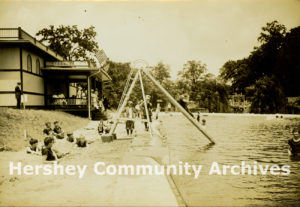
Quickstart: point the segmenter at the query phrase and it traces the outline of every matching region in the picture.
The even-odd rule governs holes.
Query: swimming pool
[[[217,145],[210,145],[208,141],[182,115],[167,115],[161,117],[168,137],[167,143],[169,150],[170,163],[178,164],[179,161],[186,162],[197,165],[203,165],[203,171],[197,180],[193,176],[183,175],[173,175],[173,178],[185,202],[190,206],[233,206],[270,205],[283,206],[300,204],[300,160],[294,159],[288,156],[287,148],[288,150],[287,140],[293,137],[288,129],[300,123],[299,117],[293,118],[284,117],[278,119],[271,116],[225,116],[219,115],[209,116],[202,116],[206,121],[206,130],[214,139]],[[269,173],[265,175],[260,174],[254,175],[234,175],[230,174],[224,175],[208,175],[207,171],[209,170],[213,162],[217,162],[222,165],[240,165],[242,160],[251,165],[256,162],[260,165],[290,165],[290,175],[273,175]]]

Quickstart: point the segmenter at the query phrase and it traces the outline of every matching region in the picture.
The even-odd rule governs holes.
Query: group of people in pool
[[[53,129],[51,126],[51,122],[47,122],[45,123],[45,127],[43,131],[43,135],[45,136],[43,143],[41,146],[37,139],[33,138],[32,137],[29,141],[29,145],[26,149],[27,154],[43,155],[41,156],[45,157],[45,161],[55,161],[59,159],[68,154],[69,154],[69,152],[65,153],[62,153],[58,151],[59,150],[53,148],[54,143],[58,141],[58,140],[65,141],[68,143],[72,143],[76,145],[74,146],[81,147],[85,147],[92,141],[87,141],[84,136],[81,135],[81,136],[75,139],[73,135],[73,133],[67,133],[66,136],[64,131],[61,127],[58,121],[54,121],[54,125]]]
[[[80,147],[86,147],[91,141],[88,142],[82,135],[78,138],[74,139],[73,133],[69,133],[65,134],[58,121],[53,122],[54,126],[52,129],[50,122],[46,122],[43,132],[45,136],[43,146],[40,146],[37,139],[31,138],[29,142],[29,147],[26,148],[26,152],[30,154],[36,154],[45,156],[45,161],[54,161],[59,159],[69,153],[62,153],[57,150],[53,148],[54,143],[59,140],[64,140],[69,143],[75,143],[75,146]],[[134,107],[132,101],[128,101],[127,106],[124,111],[124,115],[126,118],[125,124],[126,130],[127,135],[132,135],[135,128],[134,118],[139,117],[143,119],[145,128],[145,132],[149,130],[147,118],[147,113],[145,108],[145,104],[142,100]],[[104,134],[108,134],[114,121],[105,119],[107,120],[100,120],[98,127],[98,131],[100,135]],[[150,101],[150,95],[146,95],[146,104],[148,113],[149,121],[152,122],[152,105]],[[188,109],[186,105],[186,101],[183,97],[179,102],[183,107],[189,113],[194,117],[192,113]],[[206,125],[206,119],[201,119],[202,123],[202,127]],[[197,113],[196,119],[200,122],[200,113]]]

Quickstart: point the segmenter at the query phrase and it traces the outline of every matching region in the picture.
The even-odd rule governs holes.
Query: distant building
[[[300,97],[287,97],[287,112],[293,114],[300,114]]]
[[[245,97],[245,95],[241,94],[234,94],[229,96],[229,105],[232,111],[238,113],[248,113],[250,112],[251,102],[247,101]]]
[[[60,56],[20,28],[0,28],[0,106],[6,106],[11,107],[16,105],[14,90],[18,82],[21,82],[21,89],[26,107],[31,107],[52,108],[66,110],[76,109],[87,110],[89,105],[87,100],[91,100],[91,88],[101,88],[101,82],[111,80],[106,72],[95,67],[87,62],[70,62],[66,61]],[[78,87],[76,86],[80,83],[87,86],[87,93],[85,97],[81,96],[78,98],[77,93]]]

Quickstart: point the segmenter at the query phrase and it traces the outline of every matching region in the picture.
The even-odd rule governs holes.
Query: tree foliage
[[[275,113],[284,109],[281,108],[284,107],[285,102],[285,98],[282,90],[282,86],[281,88],[276,81],[274,76],[271,77],[267,76],[263,76],[263,77],[257,80],[255,84],[254,91],[254,95],[252,99],[252,107],[251,105],[252,112],[259,113]]]
[[[163,82],[169,79],[170,77],[170,67],[167,65],[163,64],[163,62],[159,62],[156,66],[150,68],[150,71],[154,78],[161,84],[165,83]]]
[[[110,107],[117,108],[120,100],[122,96],[123,91],[126,84],[127,79],[128,75],[129,74],[131,69],[130,67],[130,63],[121,63],[110,61],[108,62],[109,66],[108,73],[112,80],[104,87],[104,96],[108,98],[110,103]]]
[[[300,83],[299,85],[300,70],[300,27],[298,27],[291,29],[286,35],[282,43],[281,50],[280,48],[279,54],[279,58],[277,66],[277,77],[279,77],[281,83],[282,83],[285,95],[290,97],[295,96],[300,96]]]
[[[178,74],[179,77],[177,81],[177,95],[188,93],[190,100],[194,102],[195,107],[199,107],[206,108],[212,112],[218,112],[222,111],[223,112],[227,110],[228,100],[228,89],[225,84],[219,82],[213,74],[207,73],[206,65],[201,63],[201,61],[197,61],[193,60],[194,61],[189,61],[185,64],[183,68]]]
[[[263,29],[258,38],[258,42],[262,45],[255,47],[248,57],[235,61],[231,60],[226,62],[220,70],[220,77],[226,82],[230,82],[234,92],[241,92],[252,96],[252,106],[251,108],[253,112],[269,113],[284,112],[285,97],[290,96],[299,96],[300,94],[299,86],[298,82],[300,61],[299,59],[300,41],[300,31],[299,27],[293,29],[287,33],[284,25],[280,24],[276,21],[274,21],[261,28]]]
[[[81,30],[75,25],[71,26],[67,26],[61,25],[56,28],[52,24],[47,28],[43,28],[35,34],[40,37],[40,41],[44,43],[49,46],[49,48],[56,52],[60,55],[65,59],[69,61],[90,61],[94,63],[93,54],[91,54],[96,52],[98,48],[98,44],[95,39],[96,35],[94,26]]]
[[[120,63],[109,61],[109,66],[108,73],[112,79],[111,84],[107,85],[105,91],[106,95],[104,96],[109,97],[111,105],[115,108],[118,106],[124,90],[128,76],[131,70],[130,63]],[[160,61],[156,66],[150,68],[150,72],[154,77],[157,80],[165,87],[170,84],[169,79],[170,75],[169,70],[169,66],[165,65]],[[158,99],[164,100],[164,96],[162,94],[157,88],[146,76],[142,74],[143,79],[143,83],[145,94],[150,95],[151,97],[152,104],[155,105]],[[135,104],[136,104],[143,99],[142,95],[141,86],[139,78],[136,83],[130,96],[130,100]],[[137,71],[133,71],[131,78],[131,82],[132,81]]]

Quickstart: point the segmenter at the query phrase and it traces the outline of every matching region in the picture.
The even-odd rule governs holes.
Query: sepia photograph
[[[0,206],[38,207],[59,206],[151,207],[242,206],[300,206],[300,0],[0,0]]]

